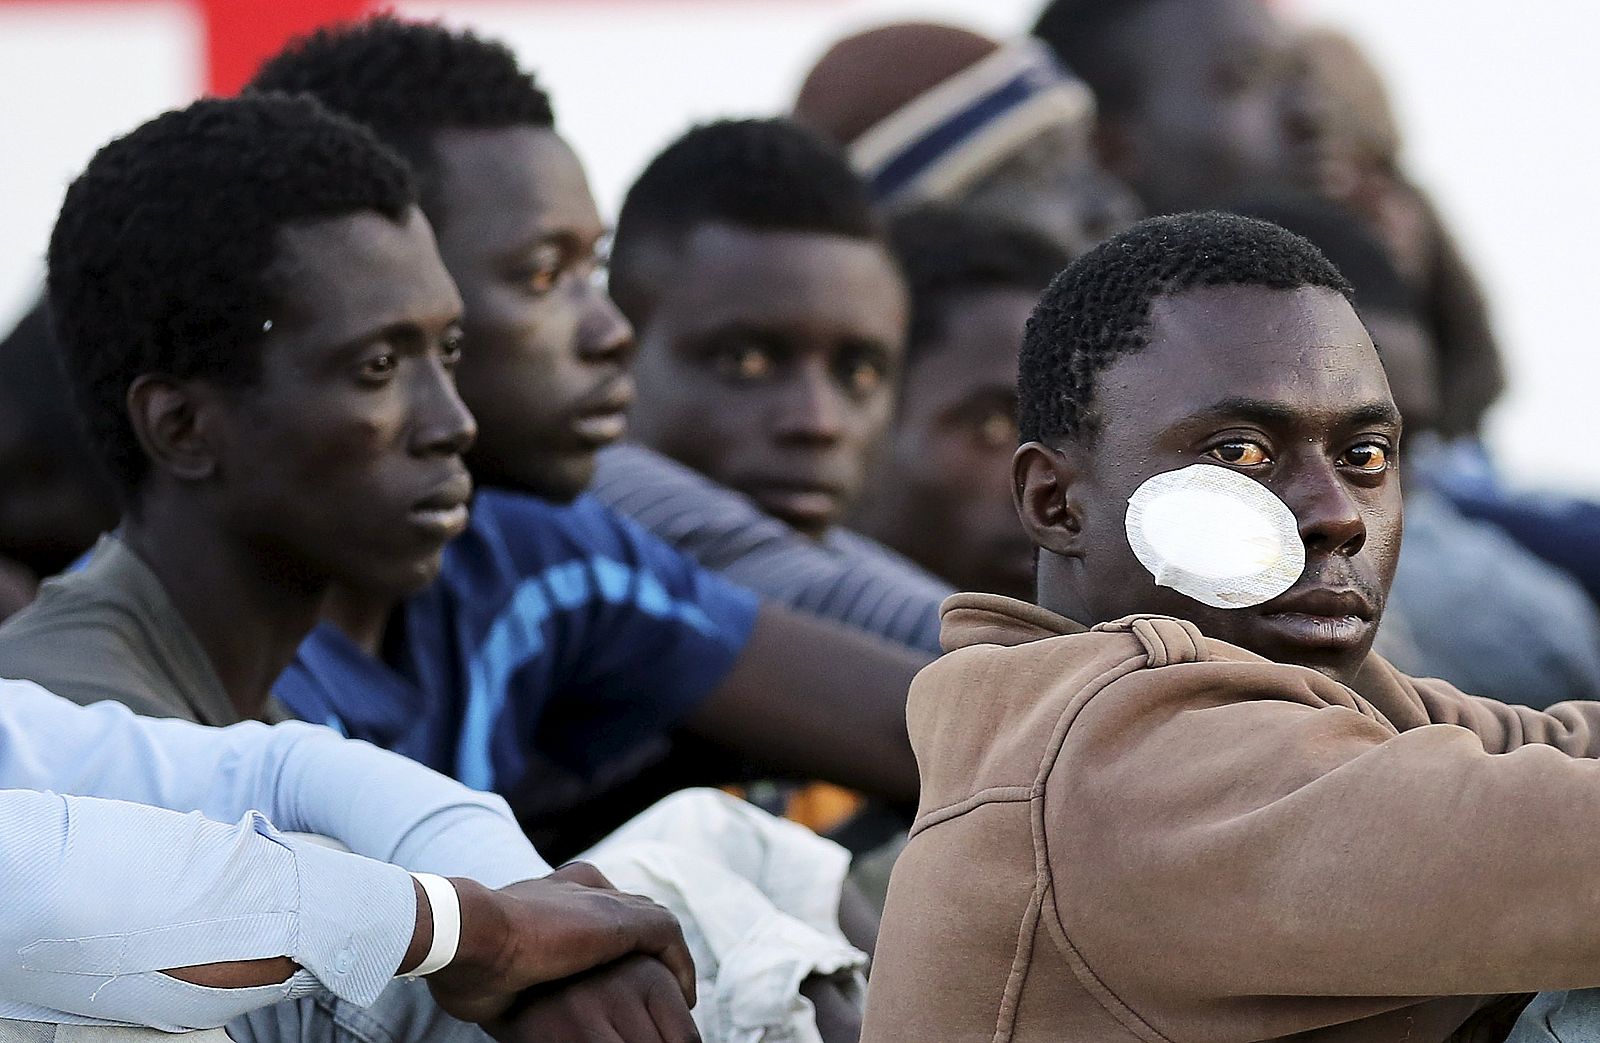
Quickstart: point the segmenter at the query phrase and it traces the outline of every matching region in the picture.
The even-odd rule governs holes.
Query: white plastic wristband
[[[404,976],[410,978],[426,976],[441,970],[450,964],[457,954],[461,929],[461,914],[458,894],[449,879],[433,874],[415,872],[412,876],[422,888],[429,901],[432,913],[433,933],[430,949],[420,964]]]

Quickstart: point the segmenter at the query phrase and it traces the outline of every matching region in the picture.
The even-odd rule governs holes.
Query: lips
[[[814,532],[826,528],[837,517],[844,494],[840,488],[831,484],[780,480],[741,483],[740,489],[767,512],[805,532]]]
[[[1260,617],[1266,625],[1290,643],[1304,647],[1339,651],[1359,648],[1375,627],[1376,609],[1370,598],[1359,591],[1347,588],[1314,588],[1309,590],[1293,591],[1268,604],[1269,610]]]
[[[622,375],[606,385],[577,409],[570,429],[580,441],[594,448],[600,448],[618,441],[626,435],[627,425],[626,413],[635,398],[635,386],[631,377]]]
[[[435,488],[430,494],[413,504],[411,514],[412,522],[429,534],[445,540],[452,539],[465,530],[469,517],[469,503],[472,492],[472,482],[468,474],[463,471],[455,474]]]

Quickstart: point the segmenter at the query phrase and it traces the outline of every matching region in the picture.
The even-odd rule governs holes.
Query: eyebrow
[[[1238,397],[1221,400],[1185,418],[1180,423],[1212,422],[1233,419],[1242,419],[1265,426],[1289,426],[1304,418],[1304,412],[1279,402],[1245,397]],[[1341,422],[1348,426],[1384,425],[1397,426],[1401,423],[1400,413],[1392,403],[1373,401],[1358,406],[1341,414]]]

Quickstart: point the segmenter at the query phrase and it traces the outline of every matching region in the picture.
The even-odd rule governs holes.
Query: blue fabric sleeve
[[[508,789],[524,775],[530,752],[590,777],[670,730],[721,684],[747,644],[759,609],[759,598],[713,573],[588,497],[564,508],[534,500],[485,494],[476,505],[485,524],[497,525],[522,577],[487,627],[468,665],[468,704],[457,776],[470,785]]]

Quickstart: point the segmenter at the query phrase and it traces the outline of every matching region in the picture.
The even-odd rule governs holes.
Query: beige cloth
[[[693,1012],[705,1043],[822,1043],[811,1003],[798,992],[801,982],[812,976],[833,977],[858,998],[864,994],[867,955],[851,946],[840,931],[837,914],[850,855],[840,846],[719,791],[698,789],[673,794],[622,827],[581,857],[597,866],[619,889],[651,897],[678,917],[697,969],[699,1001]]]
[[[907,713],[924,786],[912,837],[894,872],[868,1000],[864,1043],[907,1041],[1207,1041],[1502,1040],[1531,992],[1600,985],[1600,761],[1600,703],[1565,703],[1542,712],[1467,696],[1442,682],[1408,679],[1374,655],[1352,688],[1202,636],[1188,621],[1141,616],[1086,629],[1039,607],[985,595],[956,595],[944,605],[945,656],[916,678]]]

